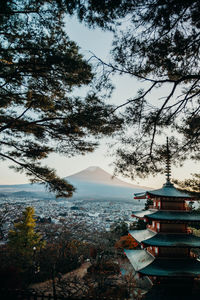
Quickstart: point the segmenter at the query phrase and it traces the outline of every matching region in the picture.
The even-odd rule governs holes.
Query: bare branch
[[[131,100],[129,100],[126,102],[116,107],[112,112],[114,112],[120,108],[125,106],[135,101],[143,99],[147,94],[149,94],[150,91],[156,86],[157,82],[154,82],[148,90],[144,93],[143,94],[142,96],[135,98]]]
[[[173,95],[175,91],[178,84],[179,83],[175,82],[172,89],[170,93],[161,107],[157,113],[154,123],[153,133],[152,136],[150,148],[150,156],[151,156],[153,148],[154,141],[156,132],[157,124],[159,118],[164,108]]]

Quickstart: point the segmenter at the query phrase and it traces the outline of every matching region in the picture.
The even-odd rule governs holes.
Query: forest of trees
[[[28,291],[34,290],[41,293],[43,292],[48,294],[57,295],[79,299],[80,295],[84,299],[90,296],[94,298],[104,296],[112,297],[117,295],[118,299],[123,299],[128,293],[126,282],[132,280],[132,288],[134,288],[134,281],[129,272],[126,276],[120,276],[120,266],[127,261],[123,253],[123,247],[130,249],[137,247],[137,243],[133,239],[128,236],[124,236],[124,222],[113,224],[112,230],[107,232],[94,232],[90,230],[83,224],[72,225],[66,222],[62,224],[42,223],[37,223],[33,207],[27,207],[21,214],[14,223],[8,234],[8,243],[0,246],[0,273],[1,279],[0,286],[0,290],[5,290],[24,289]],[[87,271],[85,275],[82,279],[78,279],[75,275],[65,275],[87,264]],[[76,230],[76,226],[81,227],[81,234],[77,234]],[[48,281],[40,287],[37,283]]]

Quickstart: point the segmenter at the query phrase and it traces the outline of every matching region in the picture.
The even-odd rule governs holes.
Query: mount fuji
[[[78,200],[100,200],[132,201],[134,193],[142,192],[150,188],[144,186],[134,185],[123,181],[113,176],[105,171],[101,168],[97,166],[92,166],[79,172],[64,178],[70,183],[74,185],[76,189],[75,193],[71,199]],[[54,195],[47,192],[42,185],[38,184],[20,184],[16,185],[0,185],[0,197],[28,198],[32,198],[36,197],[41,198],[54,198]]]
[[[88,200],[132,200],[134,193],[142,192],[150,188],[144,186],[134,185],[123,181],[113,176],[105,171],[101,168],[97,166],[92,166],[77,173],[67,177],[65,179],[76,187],[76,191],[74,194],[73,198],[77,199],[84,198]]]
[[[91,166],[79,172],[69,176],[65,178],[67,180],[73,182],[83,181],[86,182],[101,184],[116,186],[128,187],[133,188],[146,189],[150,189],[147,187],[136,185],[131,184],[121,180],[116,177],[113,176],[101,168],[97,166]]]

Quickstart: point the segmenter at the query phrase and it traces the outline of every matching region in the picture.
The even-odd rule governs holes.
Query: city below
[[[3,226],[4,238],[2,242],[5,242],[9,229],[13,226],[13,222],[19,217],[24,208],[29,206],[34,207],[37,222],[60,224],[58,223],[82,224],[86,225],[88,229],[100,231],[105,230],[109,230],[111,225],[116,222],[125,221],[128,225],[134,220],[131,216],[133,210],[141,210],[144,206],[144,200],[134,200],[132,195],[136,192],[144,191],[144,187],[135,186],[112,177],[112,176],[98,167],[91,167],[83,171],[67,178],[71,182],[75,185],[78,191],[71,199],[56,199],[52,194],[48,193],[39,184],[31,185],[0,186],[0,209],[4,214]]]

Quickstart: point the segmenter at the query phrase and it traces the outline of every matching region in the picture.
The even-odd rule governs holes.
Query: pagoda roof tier
[[[178,277],[196,277],[200,275],[200,262],[194,259],[164,259],[158,258],[153,261],[153,262],[149,264],[145,267],[139,270],[139,273],[149,276],[159,276]]]
[[[147,229],[143,230],[130,230],[129,233],[136,241],[140,243],[145,240],[150,239],[157,234],[157,233]]]
[[[173,184],[169,181],[167,181],[163,186],[161,189],[154,190],[150,190],[143,193],[136,193],[134,198],[137,199],[142,199],[146,198],[146,196],[160,197],[177,198],[187,200],[196,200],[196,198],[195,197],[188,194],[175,188]]]
[[[163,221],[170,221],[189,222],[200,222],[200,214],[198,213],[182,211],[169,211],[159,210],[150,214],[145,214],[147,215],[143,216],[149,219]]]
[[[145,250],[124,250],[124,251],[126,255],[133,267],[135,271],[139,271],[139,270],[144,268],[153,262],[155,258]]]
[[[147,246],[169,247],[180,247],[182,248],[187,247],[196,248],[200,247],[200,237],[195,236],[191,234],[172,234],[158,233],[151,237],[151,238],[143,240],[143,244]]]
[[[143,211],[145,210],[139,210],[141,211],[136,211],[132,212],[132,216],[134,216],[138,218],[143,218],[147,215],[154,213],[154,212],[158,210],[147,210]]]

